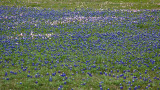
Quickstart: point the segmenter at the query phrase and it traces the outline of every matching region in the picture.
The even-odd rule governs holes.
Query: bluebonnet
[[[86,85],[86,82],[85,82],[80,85]]]
[[[6,80],[9,80],[9,78],[6,78]]]
[[[128,90],[131,90],[131,88],[130,86]]]
[[[63,77],[67,76],[66,75],[64,72],[60,75]]]
[[[65,80],[64,84],[66,85],[67,83]]]
[[[52,77],[50,75],[49,80],[51,83],[52,81]]]
[[[5,76],[9,75],[7,74],[9,73],[5,72]]]
[[[87,74],[91,77],[92,77],[92,74],[88,72]]]
[[[30,75],[27,75],[27,77],[30,77]]]
[[[123,89],[123,86],[120,86],[120,89]]]
[[[36,85],[38,82],[39,81],[35,81]]]
[[[101,88],[100,86],[100,90],[103,90],[102,86]]]
[[[48,71],[46,75],[49,75]]]
[[[55,76],[56,75],[56,71],[55,73],[52,73],[52,76]]]

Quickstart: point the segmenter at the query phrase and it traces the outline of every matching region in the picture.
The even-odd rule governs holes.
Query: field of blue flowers
[[[16,7],[0,6],[0,89],[5,90],[13,89],[18,90],[24,89],[28,90],[33,89],[44,90],[48,89],[55,90],[116,90],[140,90],[144,89],[153,90],[160,90],[160,10],[109,10],[111,9],[103,10],[82,9],[80,10],[65,10],[43,9],[20,7]]]

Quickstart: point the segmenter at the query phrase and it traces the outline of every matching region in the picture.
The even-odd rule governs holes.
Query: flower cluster
[[[5,82],[5,80],[12,82],[13,78],[15,79],[19,79],[18,83],[22,85],[28,82],[31,84],[41,85],[47,86],[45,85],[51,86],[50,84],[56,83],[55,87],[59,90],[63,88],[67,88],[71,85],[73,89],[78,86],[82,88],[86,87],[88,90],[88,87],[93,88],[100,88],[100,90],[106,89],[110,90],[115,89],[135,89],[133,90],[142,89],[159,89],[160,69],[160,22],[160,15],[159,10],[143,10],[138,12],[114,10],[95,11],[91,10],[77,10],[73,11],[67,10],[61,10],[45,9],[39,10],[35,8],[30,8],[20,7],[20,8],[4,6],[0,6],[0,44],[1,42],[0,51],[0,66],[2,74],[0,74],[0,79],[3,78]],[[97,83],[97,81],[104,83]]]

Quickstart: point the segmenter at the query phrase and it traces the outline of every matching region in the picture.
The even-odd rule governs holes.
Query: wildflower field
[[[112,9],[100,10],[84,9],[76,10],[63,9],[59,10],[49,9],[40,9],[28,7],[20,7],[0,6],[0,90],[7,90],[11,89],[16,90],[58,90],[123,90],[160,90],[160,10],[153,9],[151,10],[144,9],[138,10],[116,10]]]

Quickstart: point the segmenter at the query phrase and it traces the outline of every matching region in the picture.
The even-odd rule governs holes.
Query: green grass
[[[20,6],[30,7],[47,8],[52,8],[57,10],[58,9],[62,9],[67,8],[65,9],[70,9],[74,10],[75,8],[79,9],[84,8],[101,9],[106,9],[110,8],[111,9],[160,9],[160,1],[158,0],[1,0],[0,3],[0,5],[22,7]]]

